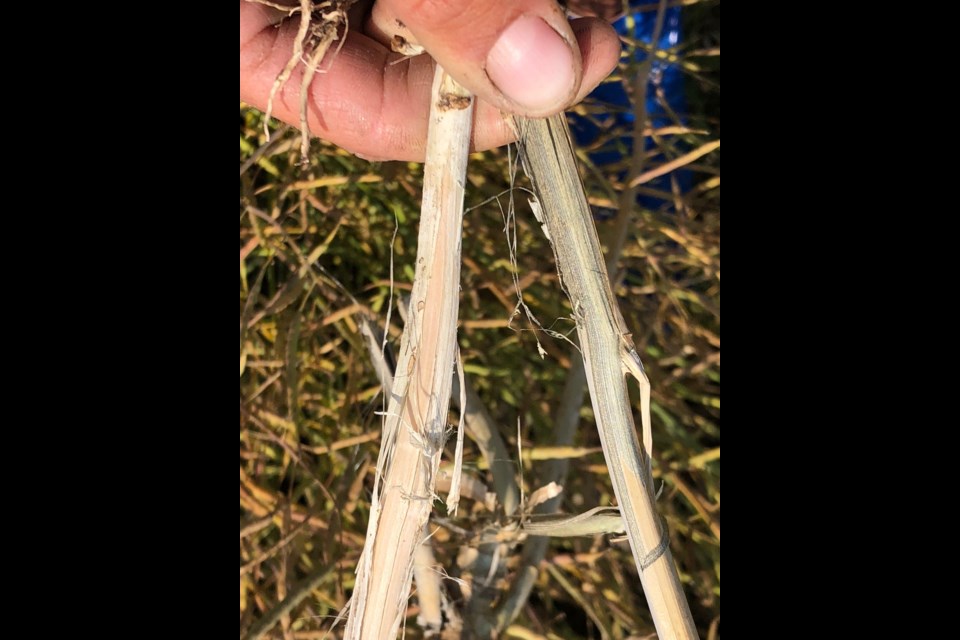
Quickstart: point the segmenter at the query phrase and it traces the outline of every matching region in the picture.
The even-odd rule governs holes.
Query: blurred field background
[[[402,327],[396,298],[411,289],[423,166],[411,163],[369,163],[315,139],[308,168],[299,166],[299,135],[296,129],[272,123],[273,137],[267,144],[260,112],[240,106],[240,637],[323,638],[350,595],[367,522],[380,425],[381,389],[359,329],[364,317],[383,330],[393,293],[388,339],[396,347]],[[702,638],[719,638],[720,562],[719,149],[685,163],[690,189],[682,194],[677,178],[640,189],[654,206],[616,211],[629,158],[598,168],[582,153],[584,182],[596,209],[601,238],[610,237],[624,216],[630,231],[615,276],[615,291],[653,387],[654,475],[663,488],[658,503],[671,531],[671,545]],[[584,400],[575,448],[552,448],[552,422],[561,400],[576,337],[569,304],[559,285],[552,251],[521,192],[515,190],[515,263],[505,231],[510,189],[527,185],[523,178],[510,179],[516,151],[504,149],[471,155],[467,189],[459,341],[467,375],[515,453],[527,494],[541,486],[537,477],[549,459],[565,455],[571,466],[562,509],[570,514],[615,503],[587,396]],[[644,638],[654,633],[628,545],[606,536],[553,540],[532,598],[505,636],[519,638]],[[683,38],[676,47],[657,52],[657,59],[680,66],[685,76],[686,112],[677,114],[677,132],[656,136],[648,170],[719,140],[719,1],[687,3],[683,10]],[[438,528],[433,544],[438,560],[454,574],[456,555],[469,540],[467,532],[498,525],[495,514],[464,502],[458,516]],[[626,39],[622,66],[607,80],[627,87],[638,69],[630,53],[646,45]],[[608,124],[593,147],[621,151],[624,131]],[[475,446],[466,440],[464,468],[490,483]],[[574,111],[590,119],[612,107],[589,100]],[[406,638],[421,638],[413,596],[406,625]],[[516,312],[518,287],[524,301],[546,332]]]

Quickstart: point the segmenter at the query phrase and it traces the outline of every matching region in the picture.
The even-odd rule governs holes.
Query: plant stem
[[[405,612],[416,551],[432,509],[437,471],[445,440],[456,347],[456,324],[458,314],[464,186],[473,108],[473,98],[438,67],[434,78],[415,275],[408,316],[401,341],[399,359],[386,417],[364,551],[359,562],[357,580],[346,629],[345,638],[382,640],[396,637]]]
[[[564,114],[541,120],[516,118],[522,149],[523,165],[540,200],[535,210],[555,251],[561,282],[571,300],[598,431],[636,564],[658,635],[662,638],[698,638],[669,548],[659,552],[667,532],[656,512],[650,462],[651,435],[649,409],[649,384],[611,289],[591,212],[585,196]],[[624,375],[628,371],[640,384],[644,447],[637,438]]]

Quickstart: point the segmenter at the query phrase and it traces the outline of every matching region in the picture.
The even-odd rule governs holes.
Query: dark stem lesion
[[[449,93],[443,93],[438,100],[438,107],[441,111],[456,110],[460,110],[468,108],[472,102],[472,97],[466,96],[462,96]]]

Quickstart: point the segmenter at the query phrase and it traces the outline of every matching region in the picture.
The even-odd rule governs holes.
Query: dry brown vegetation
[[[395,348],[403,324],[396,306],[412,281],[423,168],[411,163],[368,163],[316,141],[307,167],[300,166],[300,134],[281,126],[267,143],[261,114],[241,106],[241,185],[240,276],[241,347],[240,462],[241,539],[240,622],[242,637],[321,638],[348,601],[367,523],[384,401],[363,329],[382,330],[389,314],[388,341]],[[614,272],[616,297],[652,383],[654,478],[663,489],[657,503],[671,530],[671,547],[702,637],[717,637],[719,615],[719,152],[719,51],[711,52],[712,37],[720,38],[707,7],[680,49],[659,55],[675,55],[691,79],[692,117],[668,130],[648,131],[669,159],[693,172],[695,186],[687,195],[640,185],[639,192],[663,196],[662,207],[627,210],[620,206],[631,159],[598,168],[583,154],[585,184],[595,209],[608,212],[597,225],[607,246],[627,231]],[[559,505],[568,514],[615,503],[588,401],[579,404],[567,385],[571,364],[578,356],[572,310],[560,287],[552,251],[528,207],[523,178],[512,175],[513,149],[474,154],[468,167],[459,340],[467,378],[511,452],[511,463],[529,498],[563,460],[570,468]],[[506,632],[507,637],[641,637],[653,631],[629,548],[608,535],[552,539],[531,594]],[[465,490],[458,515],[449,518],[438,501],[430,525],[436,561],[466,585],[444,581],[455,608],[467,593],[479,593],[496,606],[517,582],[521,555],[544,538],[521,539],[516,532],[516,517]],[[459,568],[494,537],[507,542],[508,552],[488,575]],[[556,425],[566,403],[580,406],[573,445],[555,446]],[[465,471],[492,491],[494,481],[476,446],[465,444]],[[406,637],[421,637],[416,594],[407,613]],[[610,107],[587,102],[576,109],[588,117]],[[609,81],[633,77],[638,69],[626,63]],[[600,144],[616,145],[621,131],[609,130]],[[666,163],[645,164],[641,177]],[[529,312],[516,313],[521,299]]]

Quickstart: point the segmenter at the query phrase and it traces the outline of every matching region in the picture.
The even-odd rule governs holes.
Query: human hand
[[[501,111],[533,117],[549,116],[581,100],[611,72],[618,60],[619,42],[616,33],[602,19],[582,18],[569,22],[554,0],[377,0],[372,13],[362,0],[352,10],[345,40],[332,46],[310,86],[307,119],[311,133],[370,160],[424,160],[434,59],[456,80],[478,96],[472,143],[475,151],[498,147],[515,139]],[[259,3],[240,0],[240,100],[264,110],[273,83],[290,58],[300,18]],[[300,63],[273,101],[273,116],[292,124],[299,124],[299,96],[303,67]],[[390,29],[399,20],[429,55],[406,57],[389,49]]]

